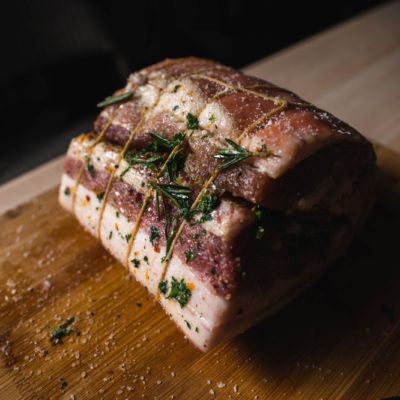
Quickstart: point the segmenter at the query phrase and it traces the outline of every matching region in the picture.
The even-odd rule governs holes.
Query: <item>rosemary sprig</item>
[[[169,150],[174,150],[171,157],[170,156],[168,160],[164,170],[164,175],[168,177],[171,182],[174,182],[177,178],[179,170],[183,168],[185,157],[181,154],[183,141],[185,137],[184,133],[180,132],[176,134],[170,139],[165,138],[160,135],[156,132],[149,132],[149,135],[155,140],[149,147],[154,151],[158,151],[158,146],[166,148]]]
[[[262,157],[266,157],[270,155],[269,151],[259,152],[252,152],[242,147],[233,141],[229,139],[225,139],[230,147],[221,149],[213,156],[217,159],[223,160],[223,162],[218,166],[218,170],[221,171],[225,170],[252,156]]]
[[[161,154],[152,152],[138,151],[137,152],[131,151],[127,151],[124,156],[125,161],[128,163],[128,167],[119,175],[121,179],[129,170],[133,165],[138,164],[143,165],[155,171],[156,169],[156,165],[160,162],[164,160],[164,158]]]
[[[183,141],[185,137],[185,133],[179,132],[172,137],[172,139],[168,139],[163,137],[156,132],[149,132],[149,135],[154,139],[156,143],[168,149],[172,149],[177,146],[182,144]]]
[[[188,188],[180,185],[174,184],[165,184],[151,183],[152,187],[162,196],[164,196],[172,201],[172,203],[182,210],[189,210],[189,195],[191,194],[191,190]]]
[[[102,108],[107,106],[113,104],[123,101],[131,97],[133,93],[131,90],[128,90],[128,91],[121,94],[122,95],[110,96],[106,97],[103,101],[99,102],[97,105],[98,108]]]

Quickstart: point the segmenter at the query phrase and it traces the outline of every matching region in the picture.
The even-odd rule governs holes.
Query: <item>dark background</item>
[[[192,55],[208,57],[239,68],[244,66],[382,2],[377,0],[313,2],[257,1],[248,0],[218,1],[205,0],[199,1],[126,1],[42,0],[38,1],[15,0],[2,7],[1,42],[2,55],[0,76],[2,121],[0,155],[0,183],[17,175],[66,151],[69,140],[76,134],[89,130],[97,111],[95,104],[123,84],[129,72],[165,58]]]

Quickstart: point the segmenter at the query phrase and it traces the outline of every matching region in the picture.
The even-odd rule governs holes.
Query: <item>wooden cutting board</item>
[[[7,213],[0,217],[0,399],[173,399],[303,399],[308,400],[349,399],[372,400],[400,396],[400,156],[379,147],[379,162],[382,172],[377,206],[365,229],[343,258],[309,290],[276,315],[262,322],[246,333],[206,354],[201,353],[188,343],[144,289],[132,279],[122,267],[57,204],[56,188]],[[57,345],[52,345],[49,340],[51,332],[72,315],[76,320],[72,325],[74,332]]]

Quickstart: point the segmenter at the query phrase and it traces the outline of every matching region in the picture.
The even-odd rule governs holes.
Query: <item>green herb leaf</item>
[[[179,109],[179,105],[175,105],[172,109],[173,111],[177,111],[175,110]]]
[[[172,137],[172,139],[168,139],[163,137],[156,132],[152,131],[154,132],[149,132],[149,135],[154,139],[157,144],[161,145],[161,146],[171,150],[175,147],[182,144],[183,141],[185,137],[185,133],[179,132]]]
[[[159,289],[161,293],[165,295],[167,292],[167,280],[160,282],[158,286]]]
[[[70,317],[62,324],[58,327],[51,333],[50,340],[53,344],[57,344],[61,343],[63,338],[69,335],[73,332],[73,329],[69,326],[74,323],[75,319],[75,317]]]
[[[60,387],[61,391],[65,391],[65,390],[67,387],[68,386],[68,382],[63,378],[61,378],[61,383]]]
[[[183,169],[185,160],[185,157],[180,154],[181,148],[180,150],[173,154],[169,159],[166,165],[165,173],[168,177],[171,182],[175,182],[178,176],[179,172]]]
[[[253,156],[253,153],[245,149],[237,144],[233,141],[229,139],[225,139],[228,144],[229,144],[230,148],[226,148],[220,149],[214,157],[223,161],[218,168],[220,171],[225,170],[252,156]]]
[[[105,195],[105,192],[101,192],[97,194],[97,199],[101,202],[103,199]]]
[[[143,259],[148,265],[149,263],[148,256],[144,256]]]
[[[97,107],[101,108],[106,106],[120,102],[121,102],[128,99],[132,96],[133,92],[130,90],[127,91],[127,92],[120,94],[122,95],[110,96],[106,97],[105,99],[97,104]]]
[[[189,249],[184,253],[186,258],[186,262],[188,262],[192,261],[197,258],[198,254],[197,250],[195,249]]]
[[[71,194],[71,191],[69,187],[65,187],[64,192],[65,195],[68,196]]]
[[[137,164],[142,165],[155,171],[156,171],[158,164],[164,160],[164,156],[158,153],[143,150],[137,151],[127,151],[124,156],[125,161],[128,163],[128,167],[119,175],[121,179],[130,169],[133,165]]]
[[[95,175],[95,169],[89,157],[86,157],[86,167],[91,177],[94,177]]]
[[[199,212],[203,214],[199,222],[201,223],[212,220],[211,214],[218,206],[220,203],[220,198],[214,193],[210,191],[205,191],[202,196],[200,201],[196,209],[196,212]]]
[[[149,239],[152,245],[154,246],[154,241],[160,239],[160,236],[158,231],[156,227],[152,226],[150,228],[150,237]]]
[[[191,291],[187,286],[183,279],[182,278],[180,282],[174,277],[172,277],[171,284],[170,292],[166,298],[169,299],[175,299],[180,305],[182,309],[185,305],[186,305],[189,300],[191,296]]]
[[[126,241],[129,243],[130,239],[131,239],[132,235],[131,233],[127,234],[125,236]]]
[[[183,209],[189,209],[189,197],[192,191],[187,187],[175,184],[164,184],[152,183],[151,185],[159,194],[164,196],[171,200],[178,208]]]
[[[133,264],[135,268],[139,268],[140,264],[140,260],[139,260],[135,258],[130,261],[133,263]]]
[[[186,320],[184,320],[184,321],[189,329],[191,330],[191,324]]]
[[[173,90],[173,93],[176,93],[181,87],[180,83],[179,85],[178,83],[177,86],[176,84]]]
[[[197,129],[199,128],[199,124],[198,119],[197,117],[190,113],[189,112],[186,116],[187,124],[187,128],[190,129]]]

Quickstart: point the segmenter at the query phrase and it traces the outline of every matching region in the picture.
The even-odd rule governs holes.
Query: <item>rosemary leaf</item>
[[[220,149],[214,157],[223,161],[218,168],[220,171],[225,170],[252,156],[253,156],[253,153],[243,148],[233,141],[229,139],[225,139],[228,144],[229,144],[230,148],[226,148]]]
[[[252,152],[242,147],[233,141],[229,139],[225,139],[230,147],[221,149],[214,155],[215,158],[224,161],[218,166],[219,171],[225,170],[250,157],[268,157],[272,154],[266,149],[266,145],[262,146],[263,151],[259,152]]]
[[[110,96],[106,97],[105,99],[97,104],[97,107],[100,108],[108,106],[125,100],[131,97],[133,93],[130,89],[126,92],[121,94],[122,95]]]
[[[159,193],[164,196],[171,200],[177,207],[184,210],[189,208],[189,195],[191,194],[191,190],[188,188],[180,185],[174,184],[164,184],[152,183],[153,188]]]

